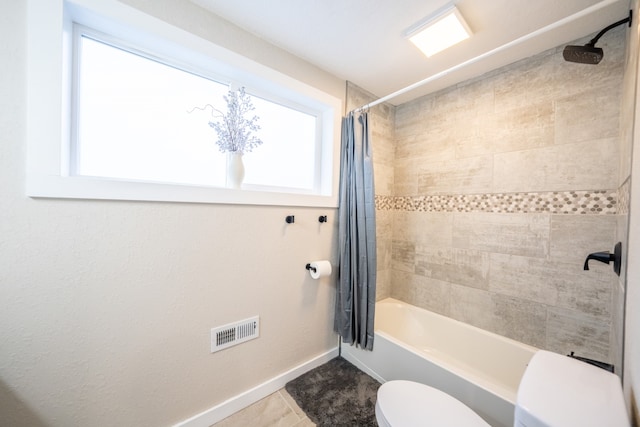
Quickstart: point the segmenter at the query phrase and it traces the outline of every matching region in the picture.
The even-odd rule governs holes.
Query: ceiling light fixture
[[[404,36],[420,49],[427,57],[429,57],[470,37],[472,33],[461,14],[455,6],[447,6],[447,7],[420,21],[405,31]]]

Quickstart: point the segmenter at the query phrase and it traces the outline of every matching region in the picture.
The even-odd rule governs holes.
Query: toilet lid
[[[426,385],[409,381],[395,380],[384,383],[379,389],[377,396],[377,416],[384,418],[378,423],[396,427],[424,426],[443,427],[491,427],[482,418],[461,402],[441,391]]]

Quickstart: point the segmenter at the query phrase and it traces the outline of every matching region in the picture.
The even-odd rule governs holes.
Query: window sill
[[[98,178],[54,176],[38,177],[32,176],[27,182],[27,196],[35,198],[78,199],[171,202],[190,203],[290,206],[311,207],[327,207],[334,208],[338,206],[337,197],[312,194],[300,194],[281,191],[272,191],[245,189],[235,189],[200,186],[157,183],[122,181]]]

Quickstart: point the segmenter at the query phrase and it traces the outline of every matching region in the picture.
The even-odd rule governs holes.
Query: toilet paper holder
[[[309,273],[312,279],[316,280],[321,278],[330,276],[332,272],[332,267],[330,261],[326,260],[318,260],[316,261],[312,261],[306,264],[305,268]]]

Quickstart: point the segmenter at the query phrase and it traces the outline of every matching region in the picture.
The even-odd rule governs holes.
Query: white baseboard
[[[174,425],[174,427],[208,427],[217,422],[254,403],[284,387],[286,383],[311,370],[337,357],[339,353],[338,347],[329,351],[314,358],[255,387],[231,398],[209,409],[186,420]]]

